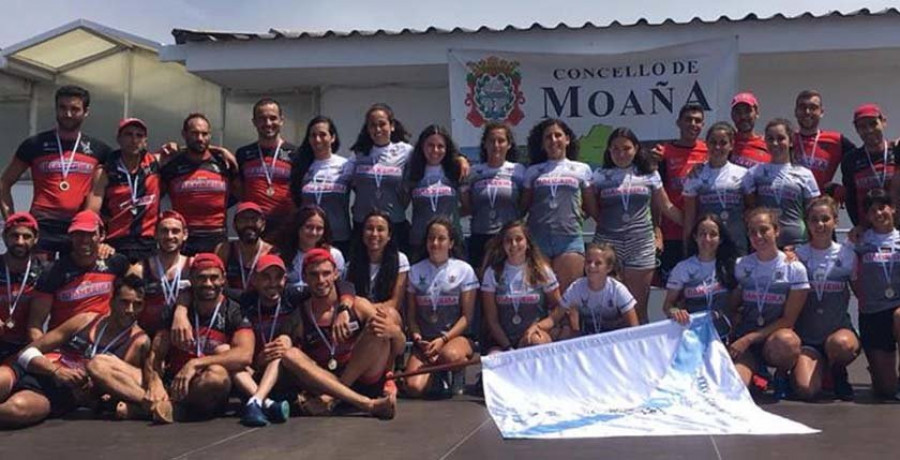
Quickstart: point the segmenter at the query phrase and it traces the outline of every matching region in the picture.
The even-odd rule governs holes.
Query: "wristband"
[[[441,334],[441,338],[442,338],[444,344],[448,343],[450,339],[448,334],[446,332],[442,332]]]
[[[351,308],[349,305],[342,303],[338,305],[336,313],[339,314],[346,311],[349,312]]]
[[[41,351],[34,347],[29,347],[20,353],[17,361],[20,366],[27,371],[30,362],[35,358],[40,356],[44,356]]]

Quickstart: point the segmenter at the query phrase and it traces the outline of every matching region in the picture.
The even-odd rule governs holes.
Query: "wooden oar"
[[[389,373],[386,377],[389,380],[393,380],[413,376],[451,370],[457,370],[465,368],[472,365],[480,364],[480,357],[476,357],[464,362],[443,364],[428,366],[424,366],[414,371],[398,373],[398,374]]]

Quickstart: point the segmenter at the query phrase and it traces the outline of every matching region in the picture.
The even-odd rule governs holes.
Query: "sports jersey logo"
[[[227,183],[221,179],[201,177],[197,177],[182,181],[176,185],[175,190],[178,192],[223,192],[227,191]]]
[[[74,288],[61,291],[57,293],[57,298],[62,301],[67,302],[76,301],[92,297],[110,294],[112,291],[112,287],[113,283],[108,281],[99,282],[89,281],[85,281]]]
[[[323,182],[319,183],[309,182],[302,187],[302,193],[328,192],[339,193],[344,193],[347,191],[347,187],[344,184],[332,182]]]
[[[647,187],[630,186],[626,187],[622,187],[610,188],[605,188],[600,191],[600,196],[605,198],[606,197],[611,197],[629,195],[649,195],[650,193]]]
[[[412,191],[412,197],[429,197],[452,196],[454,195],[453,190],[451,187],[442,184],[440,185],[430,185],[425,187],[417,188]]]
[[[95,168],[93,163],[76,160],[71,163],[71,168],[67,170],[67,174],[92,174]],[[57,159],[45,162],[39,164],[39,169],[45,173],[62,173],[63,169],[63,163]]]
[[[863,263],[881,263],[890,262],[892,258],[895,261],[900,261],[900,252],[874,252],[870,253],[863,254]]]
[[[359,165],[355,168],[355,172],[358,174],[370,176],[379,175],[388,176],[401,177],[403,172],[402,168],[393,166],[389,166],[378,164],[373,165]]]
[[[479,191],[485,189],[489,187],[494,187],[500,189],[510,189],[513,187],[513,183],[510,179],[492,178],[479,181],[474,184],[474,189]]]
[[[467,62],[466,66],[469,70],[466,77],[467,85],[467,91],[465,103],[470,109],[466,117],[472,126],[477,128],[483,126],[487,121],[505,122],[515,126],[525,117],[521,106],[525,101],[524,94],[521,89],[522,76],[517,61],[508,61],[494,56],[490,56],[477,62]]]
[[[243,174],[245,178],[262,178],[266,177],[266,168],[258,164],[254,166],[245,166],[243,170]],[[276,164],[274,168],[270,170],[271,178],[288,179],[290,176],[290,172],[291,168],[290,165],[284,166],[286,165]]]
[[[535,185],[539,186],[543,186],[562,185],[571,186],[577,188],[579,184],[578,180],[576,178],[567,176],[559,176],[553,175],[551,176],[544,176],[538,177],[535,181]]]
[[[756,302],[754,301],[762,300],[766,303],[780,304],[786,301],[786,297],[784,294],[770,293],[765,294],[749,290],[743,290],[743,300]]]
[[[434,305],[439,306],[450,306],[458,304],[459,295],[442,295],[437,297],[427,296],[416,296],[417,305],[424,306],[430,306]]]
[[[496,295],[496,302],[500,304],[507,305],[513,304],[515,300],[526,304],[536,304],[540,302],[541,298],[540,294],[534,293],[530,293],[532,294],[515,295],[506,294]]]

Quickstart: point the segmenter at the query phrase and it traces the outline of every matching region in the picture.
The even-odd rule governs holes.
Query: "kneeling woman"
[[[789,387],[788,373],[795,367],[800,353],[801,342],[793,328],[806,300],[810,288],[805,267],[798,261],[788,261],[784,253],[778,250],[777,243],[779,232],[778,218],[775,212],[766,208],[757,208],[749,212],[747,219],[748,232],[753,253],[739,259],[735,268],[735,276],[739,285],[731,306],[733,311],[739,312],[735,321],[735,339],[729,344],[729,350],[742,381],[748,386],[759,366],[770,366],[776,368],[774,385],[776,398],[781,399],[787,395]]]
[[[639,319],[635,309],[636,301],[626,286],[615,278],[618,263],[615,251],[612,245],[607,243],[591,243],[586,246],[585,259],[585,276],[575,281],[566,291],[563,297],[563,305],[567,308],[569,322],[572,326],[571,335],[588,335],[628,327],[639,326]]]
[[[490,242],[481,289],[484,313],[491,340],[491,346],[487,347],[488,353],[552,342],[551,331],[564,315],[563,309],[558,308],[561,302],[558,282],[549,264],[529,236],[524,221],[513,221],[504,225],[497,237]]]
[[[427,258],[412,266],[407,291],[407,317],[408,329],[414,344],[414,350],[406,364],[406,372],[415,371],[427,364],[463,363],[473,355],[472,343],[465,335],[473,320],[475,299],[478,280],[471,266],[455,257],[459,250],[458,241],[453,229],[453,223],[444,217],[437,217],[426,226],[426,242]],[[408,396],[419,397],[424,395],[431,381],[430,373],[406,378],[405,387]]]
[[[690,314],[708,310],[725,313],[727,309],[729,291],[735,288],[734,270],[736,246],[733,242],[724,224],[716,214],[704,214],[694,226],[688,246],[690,257],[678,263],[670,274],[666,286],[667,292],[663,308],[666,316],[682,324],[688,324]]]
[[[864,202],[866,218],[871,226],[862,236],[856,247],[858,258],[858,278],[854,284],[854,291],[859,299],[859,323],[862,345],[868,362],[874,392],[881,398],[897,398],[898,386],[897,361],[897,343],[900,336],[900,270],[900,233],[894,227],[896,211],[887,192],[876,188],[868,193]]]

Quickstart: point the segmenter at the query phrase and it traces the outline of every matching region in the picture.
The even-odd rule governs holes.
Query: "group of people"
[[[394,417],[398,388],[409,398],[446,395],[452,384],[444,373],[427,372],[431,366],[464,365],[476,354],[496,353],[647,323],[649,289],[655,278],[667,290],[662,309],[672,320],[687,325],[693,312],[712,311],[742,379],[751,389],[815,400],[825,387],[844,400],[854,398],[845,367],[865,350],[876,394],[893,399],[898,389],[896,342],[900,334],[900,270],[894,271],[900,240],[895,224],[900,148],[885,137],[886,119],[876,104],[859,106],[852,123],[863,143],[859,148],[839,133],[820,130],[822,94],[805,90],[796,97],[797,130],[787,119],[775,118],[756,134],[759,105],[752,93],[740,93],[731,101],[732,124],[718,121],[706,130],[704,108],[688,104],[678,114],[679,139],[648,149],[626,126],[612,130],[600,168],[579,162],[577,135],[560,119],[545,119],[532,128],[527,139],[527,165],[521,163],[512,130],[500,122],[485,125],[479,161],[469,163],[444,127],[427,126],[415,142],[387,104],[372,104],[348,157],[338,155],[341,143],[334,122],[323,115],[311,119],[299,147],[281,137],[284,115],[277,101],[266,98],[254,104],[252,119],[259,141],[234,151],[210,145],[211,122],[201,113],[187,115],[182,130],[184,148],[171,141],[151,152],[146,122],[132,117],[118,123],[116,151],[81,131],[91,103],[86,89],[67,85],[56,92],[56,128],[24,140],[0,178],[0,211],[4,216],[3,295],[0,305],[0,426],[19,427],[84,406],[122,418],[141,418],[163,423],[221,414],[231,396],[242,398],[241,422],[254,427],[286,421],[291,413],[326,415],[349,408],[386,419]],[[15,212],[11,187],[29,170],[35,191],[30,212]],[[840,206],[846,206],[855,227],[847,244],[835,241]],[[853,329],[848,310],[851,289],[859,300],[859,334]],[[582,223],[589,217],[597,223],[593,241],[585,245]],[[227,210],[233,206],[234,241],[227,238]],[[463,216],[469,216],[470,236],[461,236]],[[831,183],[840,165],[844,185]],[[394,379],[397,365],[409,376]]]

